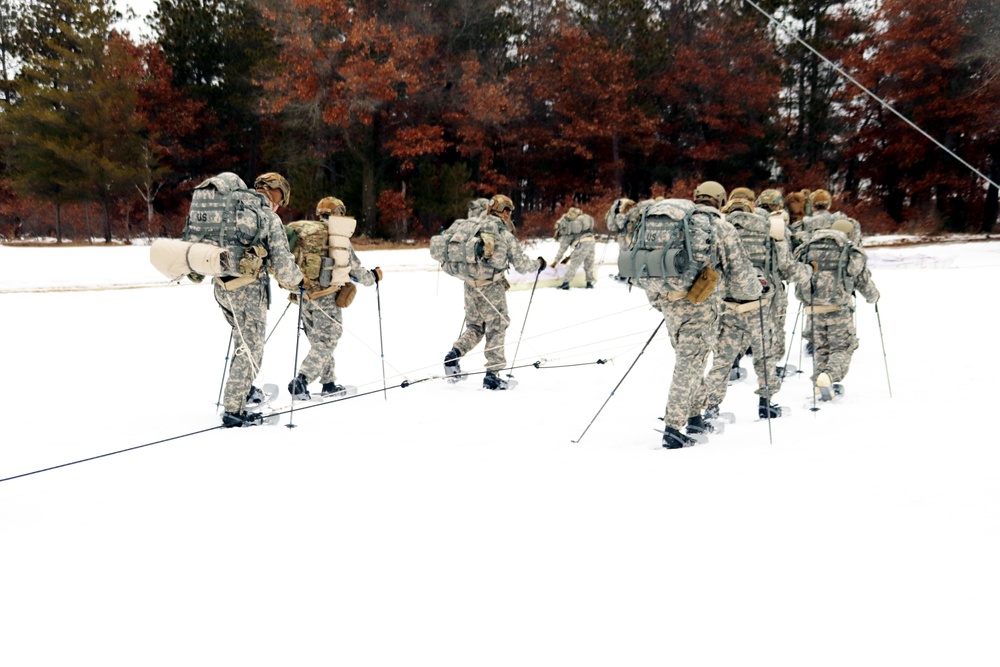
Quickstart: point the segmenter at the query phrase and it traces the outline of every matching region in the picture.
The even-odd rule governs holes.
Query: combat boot
[[[780,407],[769,402],[767,398],[762,395],[759,399],[759,406],[758,413],[760,419],[777,418],[781,416],[782,412]]]
[[[689,417],[685,430],[687,434],[694,435],[713,432],[714,429],[711,423],[706,421],[700,414],[695,416]]]
[[[260,406],[265,400],[265,395],[261,389],[252,385],[245,401],[245,406],[248,408],[252,408]]]
[[[304,375],[299,374],[288,384],[288,390],[292,396],[293,400],[310,400],[311,396],[307,388],[308,383]]]
[[[489,371],[484,375],[483,387],[492,390],[506,390],[508,386],[507,382],[501,378],[493,371]]]
[[[225,412],[222,416],[222,428],[245,427],[255,426],[263,423],[263,416],[258,412]]]
[[[678,430],[671,427],[666,427],[663,434],[662,447],[669,449],[676,449],[695,444],[695,440],[681,433]]]
[[[557,289],[565,290],[569,290],[570,286],[569,281],[565,281],[557,287],[559,288]]]
[[[444,370],[445,374],[448,378],[449,382],[455,382],[459,380],[465,379],[465,375],[462,374],[459,362],[462,353],[458,349],[453,347],[446,355],[444,359]]]
[[[346,388],[342,385],[340,385],[335,382],[329,382],[322,385],[321,396],[326,397],[336,395],[345,392]]]

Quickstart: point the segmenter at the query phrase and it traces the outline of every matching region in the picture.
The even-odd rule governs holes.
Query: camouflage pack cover
[[[594,228],[594,220],[592,216],[583,213],[571,218],[564,214],[557,222],[556,227],[557,237],[582,235],[588,233],[592,233]]]
[[[227,251],[229,265],[222,276],[238,276],[240,263],[247,248],[261,243],[262,231],[266,223],[266,211],[270,211],[270,205],[263,195],[247,188],[246,184],[237,175],[230,172],[224,172],[201,183],[195,188],[182,237],[184,241],[209,244]]]
[[[811,281],[796,282],[796,297],[805,305],[844,305],[848,303],[855,288],[854,276],[850,275],[848,268],[852,257],[858,254],[867,262],[863,251],[856,247],[844,233],[831,229],[819,230],[793,252],[793,257],[798,261],[817,264],[818,269]]]
[[[443,270],[450,275],[469,281],[492,280],[497,274],[505,271],[509,264],[509,250],[506,239],[502,233],[503,222],[491,214],[476,218],[457,220],[442,233],[431,238],[430,251],[433,258],[440,263]]]
[[[768,217],[757,213],[749,213],[741,211],[736,211],[726,214],[726,219],[737,231],[754,267],[768,280],[769,284],[773,284],[778,280],[777,271],[777,250],[771,234],[771,222]]]
[[[703,267],[711,263],[714,251],[715,230],[713,216],[722,216],[718,212],[684,199],[664,199],[657,201],[640,202],[629,212],[627,225],[628,233],[618,261],[619,272],[623,277],[636,279],[642,288],[663,292],[689,290]]]

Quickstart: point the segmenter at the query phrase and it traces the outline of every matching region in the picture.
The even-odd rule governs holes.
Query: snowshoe
[[[794,374],[798,373],[798,369],[796,365],[788,364],[784,366],[776,366],[776,373],[778,377],[783,379]]]
[[[252,385],[250,390],[246,398],[245,403],[245,408],[254,408],[258,407],[265,402],[265,396],[263,391],[259,388]]]
[[[735,423],[735,414],[731,412],[721,412],[719,405],[713,405],[706,408],[702,416],[705,420],[717,423],[715,424]]]

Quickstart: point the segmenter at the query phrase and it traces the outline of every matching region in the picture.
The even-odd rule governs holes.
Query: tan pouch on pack
[[[719,280],[719,273],[711,267],[706,265],[698,275],[693,285],[688,292],[687,298],[691,303],[696,304],[704,302],[713,292]]]
[[[342,308],[348,307],[353,301],[357,292],[356,286],[351,281],[342,286],[337,294],[335,301],[337,305]]]

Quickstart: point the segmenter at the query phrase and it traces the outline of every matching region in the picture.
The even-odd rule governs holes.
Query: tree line
[[[158,0],[143,41],[118,30],[122,18],[110,0],[6,0],[0,7],[0,226],[5,235],[120,238],[179,234],[192,188],[207,176],[230,170],[249,180],[262,171],[281,171],[293,186],[290,220],[309,216],[316,201],[332,193],[345,201],[363,236],[396,240],[429,236],[463,213],[468,199],[500,191],[512,197],[529,232],[546,233],[562,208],[575,204],[600,218],[614,197],[688,196],[696,183],[707,178],[734,187],[831,190],[838,208],[854,213],[869,233],[923,230],[991,232],[997,220],[1000,173],[1000,22],[990,0],[867,0],[862,2],[747,0],[436,0]],[[892,112],[892,108],[945,146],[946,152]]]

